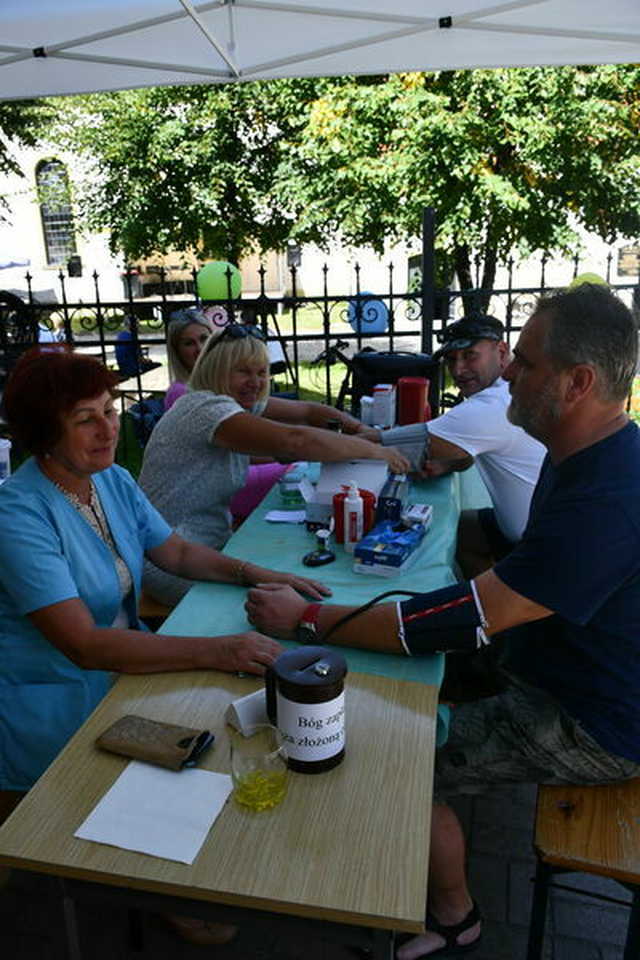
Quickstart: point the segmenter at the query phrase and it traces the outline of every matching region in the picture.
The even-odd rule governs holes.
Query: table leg
[[[140,910],[130,908],[127,912],[128,934],[129,945],[134,952],[142,952],[144,945],[144,940],[142,920],[142,914]]]
[[[68,960],[82,960],[82,956],[79,937],[75,900],[69,895],[65,885],[64,880],[60,880],[62,891],[62,897],[64,918],[67,946],[67,952]]]
[[[374,960],[394,960],[394,936],[392,931],[376,929],[372,931],[372,951],[371,955]]]

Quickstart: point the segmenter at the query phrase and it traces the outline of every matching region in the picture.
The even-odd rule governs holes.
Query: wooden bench
[[[172,612],[172,608],[159,603],[142,589],[140,596],[138,615],[151,629],[157,629]]]
[[[612,878],[633,892],[623,960],[638,960],[640,956],[640,777],[623,783],[593,786],[540,786],[538,792],[534,847],[538,858],[529,933],[527,960],[541,960],[548,893],[553,874],[564,872],[582,872]],[[560,884],[552,884],[557,888],[574,889]],[[598,898],[599,894],[585,894]]]

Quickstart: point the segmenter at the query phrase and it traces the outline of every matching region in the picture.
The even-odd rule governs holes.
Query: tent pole
[[[435,213],[432,207],[424,207],[423,212],[422,241],[422,281],[421,286],[422,314],[421,349],[423,353],[432,353],[433,320],[434,316],[434,296],[435,284],[434,267]]]

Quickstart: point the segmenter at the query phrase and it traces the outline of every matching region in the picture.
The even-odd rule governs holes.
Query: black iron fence
[[[232,299],[229,275],[229,297],[213,302],[223,309],[229,321],[259,323],[271,343],[282,348],[278,374],[274,378],[274,389],[298,393],[306,387],[305,371],[314,368],[316,393],[330,403],[350,403],[349,364],[353,355],[364,349],[394,352],[432,352],[444,327],[467,312],[479,310],[497,315],[504,323],[512,343],[540,295],[551,290],[546,281],[548,258],[541,256],[539,282],[532,286],[515,286],[515,262],[507,264],[507,285],[493,290],[432,289],[415,273],[411,289],[400,292],[396,268],[388,265],[384,288],[375,293],[362,291],[360,267],[354,266],[353,294],[331,295],[329,269],[324,267],[318,296],[298,293],[298,270],[291,266],[287,295],[273,298],[265,289],[265,268],[259,270],[259,293],[257,297]],[[30,274],[25,275],[29,299],[23,304],[0,294],[0,361],[5,377],[16,357],[31,344],[56,337],[82,351],[92,353],[117,370],[117,348],[127,334],[136,350],[148,351],[157,364],[153,377],[141,367],[131,376],[122,378],[128,404],[139,401],[150,393],[166,390],[166,328],[172,312],[179,307],[200,304],[195,293],[177,293],[162,269],[157,270],[156,296],[139,298],[133,269],[125,272],[124,280],[127,297],[119,301],[102,301],[98,272],[93,273],[95,294],[93,302],[72,303],[67,299],[65,274],[60,273],[61,302],[39,303],[32,293]],[[640,287],[636,278],[630,282],[612,285],[633,309],[640,307]],[[577,258],[566,264],[566,285],[585,265]],[[603,276],[611,282],[613,254],[609,254]],[[438,406],[437,383],[431,394],[432,407]],[[339,377],[334,376],[337,365],[344,364]],[[196,290],[196,270],[191,279]]]

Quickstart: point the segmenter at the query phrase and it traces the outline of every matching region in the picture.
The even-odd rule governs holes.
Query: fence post
[[[422,250],[422,280],[421,284],[422,312],[421,351],[431,355],[432,351],[433,322],[434,318],[434,292],[435,286],[434,265],[435,215],[433,208],[427,207],[423,210]]]

